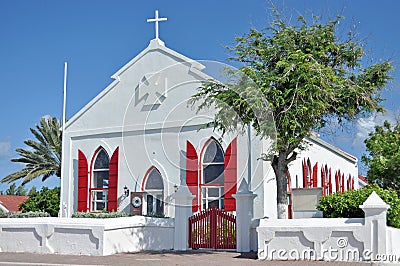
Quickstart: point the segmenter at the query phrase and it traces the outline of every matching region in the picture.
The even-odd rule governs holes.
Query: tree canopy
[[[24,187],[20,185],[20,186],[16,187],[18,186],[14,183],[13,182],[5,192],[1,191],[0,190],[0,195],[11,195],[24,196],[26,195],[26,191]]]
[[[44,212],[48,213],[51,217],[57,217],[58,215],[60,203],[60,187],[56,187],[52,189],[46,187],[42,187],[42,188],[38,193],[37,191],[33,192],[30,195],[29,199],[22,203],[19,207],[20,210],[24,212]]]
[[[266,28],[259,30],[252,28],[249,33],[235,39],[236,44],[228,48],[233,56],[229,59],[243,64],[240,70],[256,84],[252,89],[254,93],[243,94],[234,87],[212,80],[204,83],[193,97],[193,101],[205,100],[208,104],[200,105],[200,108],[210,107],[210,103],[222,102],[233,108],[240,120],[224,119],[228,110],[216,104],[217,114],[213,121],[214,127],[228,131],[237,130],[240,123],[250,124],[262,138],[269,138],[269,132],[262,123],[268,122],[257,117],[258,112],[252,106],[264,106],[258,102],[265,100],[275,120],[276,134],[276,148],[266,159],[271,160],[277,182],[277,190],[278,218],[285,218],[287,201],[287,175],[289,163],[296,159],[298,149],[304,148],[304,139],[312,130],[317,131],[326,126],[329,121],[337,121],[340,127],[345,122],[374,111],[382,111],[380,91],[391,78],[389,74],[392,68],[391,63],[386,61],[365,66],[363,45],[357,40],[353,32],[349,31],[346,38],[342,40],[337,37],[338,26],[343,17],[339,16],[324,23],[314,16],[310,24],[301,16],[292,24],[287,21],[275,9],[274,20]],[[250,89],[247,87],[242,87],[242,92]]]
[[[384,188],[390,188],[395,190],[400,194],[400,125],[398,121],[393,127],[388,121],[385,121],[383,126],[376,126],[374,131],[370,133],[368,138],[365,141],[367,154],[363,154],[362,160],[368,167],[367,178],[370,182],[377,184]]]
[[[42,117],[39,125],[36,125],[36,129],[30,128],[31,133],[33,134],[36,140],[27,139],[23,142],[29,147],[25,149],[17,147],[16,152],[22,157],[10,160],[12,161],[25,164],[25,167],[19,171],[11,174],[3,178],[1,182],[6,183],[4,182],[10,183],[23,178],[22,185],[23,185],[38,177],[42,177],[42,181],[44,181],[48,178],[53,175],[61,178],[61,160],[62,138],[60,122],[54,117],[46,118],[48,117]]]

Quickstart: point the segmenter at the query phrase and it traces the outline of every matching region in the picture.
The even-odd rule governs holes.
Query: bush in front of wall
[[[4,213],[0,214],[0,217],[3,218],[29,218],[46,217],[50,217],[50,214],[46,212],[40,211],[32,211],[28,212],[14,212]]]
[[[325,218],[364,218],[364,214],[363,210],[359,208],[374,190],[384,202],[390,206],[387,212],[387,224],[393,227],[400,228],[400,200],[396,191],[391,189],[384,189],[375,184],[364,187],[358,190],[352,190],[342,193],[335,193],[331,195],[321,197],[317,209],[323,212]]]
[[[126,217],[133,216],[124,212],[108,212],[110,213],[102,212],[98,213],[88,212],[74,212],[76,213],[72,214],[72,218],[98,218],[102,219],[107,218],[113,218]]]

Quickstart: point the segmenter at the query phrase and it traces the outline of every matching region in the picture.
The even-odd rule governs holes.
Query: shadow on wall
[[[105,254],[111,254],[129,252],[165,250],[169,250],[173,249],[173,240],[174,234],[173,219],[165,218],[156,218],[144,217],[146,225],[116,230],[105,231]]]

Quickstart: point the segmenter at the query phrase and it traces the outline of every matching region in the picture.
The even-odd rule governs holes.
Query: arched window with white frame
[[[147,215],[164,215],[164,202],[163,198],[164,194],[164,186],[162,176],[158,169],[155,167],[149,168],[149,170],[145,178],[145,183],[144,190],[146,193],[146,199]]]
[[[201,189],[202,209],[206,209],[212,206],[222,209],[224,208],[224,153],[222,148],[218,142],[215,139],[211,138],[206,144],[202,158],[201,164],[202,164],[201,170],[202,180]]]
[[[110,160],[108,155],[106,151],[102,148],[100,148],[95,155],[95,157],[92,172],[92,176],[91,197],[92,201],[91,202],[91,211],[107,211],[108,203],[108,194],[109,176]]]

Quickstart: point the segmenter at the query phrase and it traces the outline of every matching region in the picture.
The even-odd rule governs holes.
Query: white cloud
[[[356,125],[356,130],[354,138],[352,145],[355,146],[363,146],[364,144],[364,140],[368,137],[369,133],[374,131],[375,126],[379,125],[383,125],[384,121],[387,120],[393,125],[396,121],[395,117],[395,113],[392,111],[388,111],[384,114],[378,113],[366,118],[361,118],[357,120]]]
[[[0,142],[0,157],[7,156],[8,156],[12,153],[10,151],[11,147],[11,143],[6,141],[2,142]]]

